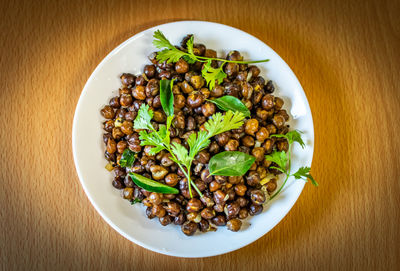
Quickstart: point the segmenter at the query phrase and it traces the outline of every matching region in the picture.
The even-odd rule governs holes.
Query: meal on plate
[[[263,78],[258,67],[253,64],[269,60],[245,61],[239,51],[230,51],[225,58],[218,58],[215,50],[207,49],[205,45],[194,43],[193,35],[186,35],[179,46],[172,45],[161,31],[155,31],[153,45],[161,50],[148,56],[151,64],[145,65],[142,75],[121,74],[121,86],[118,96],[114,97],[100,111],[105,120],[104,127],[105,158],[108,162],[106,168],[114,173],[113,186],[121,191],[122,197],[133,203],[141,203],[147,207],[145,213],[149,219],[157,218],[162,226],[170,224],[180,225],[183,234],[192,235],[198,230],[202,232],[215,231],[217,226],[225,226],[232,231],[240,230],[243,219],[263,212],[263,204],[277,196],[291,175],[296,179],[311,180],[313,184],[318,185],[310,174],[310,167],[301,167],[294,173],[290,171],[292,145],[296,143],[305,146],[299,131],[289,129],[287,122],[290,117],[284,107],[284,101],[274,94],[274,83]],[[277,182],[281,174],[286,177],[279,186]]]

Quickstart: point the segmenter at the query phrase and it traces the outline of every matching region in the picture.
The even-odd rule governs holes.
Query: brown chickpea
[[[252,171],[256,170],[257,166],[257,163],[253,163],[249,170]]]
[[[165,215],[167,216],[161,217],[160,216],[159,221],[162,226],[167,226],[167,225],[172,223],[172,217],[169,215]]]
[[[203,87],[204,83],[205,83],[203,77],[202,77],[198,75],[194,75],[196,76],[192,76],[190,79],[191,84],[195,89],[199,89]]]
[[[206,207],[211,207],[215,204],[212,198],[210,197],[212,196],[206,195],[202,195],[204,196],[199,199],[202,201],[203,205],[208,206]]]
[[[208,102],[204,104],[203,104],[201,108],[202,112],[205,117],[208,117],[214,114],[216,110],[216,108],[215,104]]]
[[[224,70],[227,75],[229,78],[236,77],[239,71],[239,65],[237,63],[233,63],[229,62],[224,66]]]
[[[234,189],[236,194],[236,195],[240,196],[244,196],[247,190],[247,186],[243,184],[237,184]]]
[[[168,185],[173,187],[174,186],[178,183],[179,179],[178,175],[175,173],[169,173],[165,178],[165,183]]]
[[[172,75],[172,72],[167,70],[161,70],[158,74],[158,78],[162,80],[165,79],[171,79]]]
[[[103,129],[108,132],[111,132],[114,127],[114,122],[116,121],[112,120],[109,120],[103,123]]]
[[[133,193],[134,189],[132,188],[124,188],[122,191],[122,195],[124,199],[126,199],[131,200],[133,196]]]
[[[250,83],[245,83],[244,85],[243,83],[242,90],[242,95],[244,99],[249,100],[252,96],[253,92],[253,88]]]
[[[179,214],[179,215],[174,218],[174,222],[172,222],[176,225],[182,225],[186,220],[186,218],[184,214],[182,213]]]
[[[263,207],[264,206],[260,205],[251,204],[249,208],[249,214],[252,216],[257,215],[261,213],[263,209]]]
[[[201,212],[201,217],[208,220],[212,219],[216,214],[214,209],[210,207],[206,207],[208,208],[204,208]]]
[[[212,223],[217,226],[225,226],[226,224],[226,220],[224,216],[223,215],[219,215],[217,216],[212,219]]]
[[[107,105],[103,107],[101,111],[102,116],[107,119],[111,119],[114,118],[115,113],[113,108],[111,106]]]
[[[242,182],[243,182],[243,177],[241,176],[229,176],[228,178],[228,182],[231,184],[238,184]]]
[[[126,175],[126,172],[124,168],[119,167],[115,167],[114,170],[114,175],[119,177],[123,177],[123,179]]]
[[[112,154],[116,152],[117,148],[117,144],[114,139],[112,139],[112,138],[108,140],[107,143],[106,149],[108,153]]]
[[[222,133],[216,136],[216,139],[219,146],[224,147],[228,142],[230,138],[230,132],[225,132],[223,133]]]
[[[221,190],[218,190],[213,193],[214,199],[214,200],[217,204],[221,204],[225,202],[226,200],[226,193]]]
[[[230,230],[234,232],[236,232],[240,230],[242,223],[239,219],[233,218],[235,219],[232,219],[227,222],[227,226],[228,230]]]
[[[210,146],[208,150],[209,150],[209,152],[214,154],[218,152],[219,150],[219,146],[217,142],[213,141]]]
[[[124,73],[120,76],[121,82],[124,86],[130,87],[128,86],[132,86],[135,81],[135,76],[129,73]]]
[[[162,111],[156,110],[158,111],[154,111],[154,115],[153,117],[154,121],[158,122],[159,123],[165,123],[167,119],[167,118],[164,112]]]
[[[155,66],[153,65],[145,65],[144,70],[144,74],[145,74],[147,78],[153,78],[155,76],[156,70]]]
[[[152,192],[148,197],[149,201],[154,205],[158,205],[162,203],[163,198],[162,194],[154,192]]]
[[[134,111],[138,111],[139,110],[141,106],[144,102],[140,100],[135,100],[133,103],[133,108],[136,110]]]
[[[241,196],[237,198],[236,201],[239,205],[242,208],[247,206],[249,202],[249,200],[248,200],[243,196]]]
[[[275,89],[275,88],[272,81],[270,79],[265,86],[264,89],[267,93],[273,93]]]
[[[285,122],[285,120],[283,116],[279,115],[275,115],[273,118],[273,120],[272,120],[274,125],[278,128],[282,128],[284,126]]]
[[[277,147],[279,151],[283,151],[287,152],[289,148],[289,145],[287,140],[282,140],[277,142]]]
[[[116,176],[113,181],[112,184],[114,188],[119,189],[123,189],[124,187],[123,181],[121,177],[117,176]]]
[[[225,93],[226,95],[230,95],[235,97],[238,98],[239,96],[240,89],[239,85],[232,83],[227,83],[225,86]]]
[[[148,206],[146,209],[146,216],[149,218],[147,219],[152,219],[156,216],[152,213],[152,206]]]
[[[168,202],[166,207],[165,208],[166,210],[170,215],[175,217],[178,216],[181,211],[180,205],[177,202],[171,201],[169,202]]]
[[[142,200],[142,204],[148,207],[151,207],[153,206],[152,203],[147,199],[149,198],[145,198]],[[151,212],[151,208],[150,208],[150,212]]]
[[[165,167],[168,167],[174,164],[174,163],[170,158],[172,157],[171,154],[167,153],[168,154],[165,154],[161,160],[161,165]]]
[[[136,86],[132,91],[132,94],[135,99],[140,100],[145,100],[146,98],[146,93],[145,88],[146,87],[138,85],[140,86]]]
[[[195,108],[201,106],[204,101],[204,99],[202,95],[195,93],[191,94],[187,97],[187,105],[191,107],[191,108]]]
[[[265,149],[265,153],[268,154],[272,152],[274,144],[274,140],[273,140],[270,138],[268,138],[263,145],[264,149]]]
[[[227,143],[224,148],[225,148],[226,151],[236,151],[239,145],[239,142],[238,141],[234,139],[230,139]]]
[[[161,102],[160,97],[161,96],[157,95],[153,98],[152,104],[153,108],[160,108],[161,106]]]
[[[247,183],[249,186],[253,186],[253,187],[259,184],[260,183],[260,179],[259,174],[255,171],[249,171],[248,176],[246,178]]]
[[[222,86],[218,85],[217,85],[213,88],[215,89],[212,89],[210,93],[211,97],[220,97],[224,95],[225,90]]]
[[[208,221],[204,219],[203,219],[199,222],[198,226],[199,225],[201,233],[202,232],[206,232],[208,231],[210,226]]]
[[[166,210],[161,206],[163,205],[153,205],[151,212],[154,216],[161,217],[165,216],[166,214]]]
[[[163,167],[158,165],[154,165],[150,167],[150,170],[152,174],[152,176],[154,180],[160,180],[164,178],[168,173],[168,171]]]
[[[218,182],[214,181],[213,181],[209,184],[209,188],[210,192],[214,192],[221,188],[221,186]]]
[[[277,97],[275,97],[274,100],[274,109],[276,110],[280,110],[282,107],[284,103],[284,102],[281,98]]]
[[[203,169],[200,175],[201,180],[204,182],[208,184],[212,182],[213,180],[213,176],[211,176],[209,170],[207,169]]]
[[[244,219],[248,217],[248,213],[249,214],[247,209],[245,208],[241,208],[239,212],[238,216],[240,219]]]
[[[180,86],[182,91],[187,94],[188,94],[194,91],[193,87],[186,81],[186,80],[182,82]]]
[[[119,95],[126,94],[131,94],[131,89],[126,87],[122,87],[124,88],[120,88],[119,91]]]
[[[256,112],[256,116],[262,120],[265,120],[263,121],[267,120],[267,119],[269,115],[268,111],[261,108],[257,108]]]
[[[136,77],[135,84],[137,86],[144,86],[146,84],[146,80],[142,75],[138,75],[140,76]]]
[[[125,149],[126,149],[128,144],[127,143],[126,141],[119,141],[117,144],[117,149],[118,153],[123,153]]]
[[[129,112],[125,113],[124,118],[129,121],[133,121],[135,120],[137,116],[137,112],[135,111],[127,111]]]
[[[259,175],[261,180],[265,178],[267,175],[267,171],[265,167],[264,166],[260,166],[256,168],[258,169],[256,170]],[[264,160],[265,162],[265,159]]]
[[[118,96],[111,98],[109,102],[109,105],[114,108],[118,108],[120,107],[119,98]]]
[[[197,231],[198,227],[196,223],[191,221],[190,222],[184,223],[181,227],[182,232],[186,235],[189,236],[191,236]]]
[[[259,125],[258,120],[254,119],[250,119],[246,122],[245,127],[245,132],[246,134],[254,136],[254,134],[258,131],[258,127]]]
[[[120,127],[122,132],[127,135],[133,134],[134,130],[133,132],[133,125],[132,121],[128,121],[126,120],[122,123],[121,127]]]
[[[189,68],[189,64],[183,59],[181,59],[183,58],[179,59],[179,61],[175,63],[175,71],[180,74],[184,74],[184,73],[188,72]]]
[[[225,203],[221,204],[215,204],[213,207],[213,209],[217,212],[221,213],[225,211],[224,210]]]
[[[265,110],[269,110],[273,108],[274,108],[274,96],[270,94],[266,94],[268,95],[264,95],[264,97],[262,99],[262,106]]]
[[[269,133],[267,129],[265,127],[261,127],[257,133],[256,132],[256,137],[257,141],[262,142],[263,142],[269,137]]]
[[[242,139],[242,144],[247,147],[253,147],[255,143],[255,141],[253,137],[251,136],[247,136],[249,135],[245,136]]]
[[[186,216],[186,217],[188,221],[192,221],[198,223],[201,219],[201,217],[199,213],[197,212],[188,212]]]
[[[214,176],[215,181],[219,183],[220,184],[225,184],[227,180],[227,177],[226,176],[222,176],[216,175],[218,176]]]
[[[286,110],[280,110],[276,113],[284,117],[285,121],[288,121],[289,120],[289,116]]]
[[[127,111],[125,108],[121,108],[117,110],[116,110],[115,114],[115,118],[122,118],[120,119],[124,118],[125,115]]]
[[[267,187],[267,191],[270,193],[276,190],[277,186],[276,181],[271,180],[271,181],[268,182],[266,186]]]
[[[262,147],[258,147],[253,149],[251,154],[256,158],[256,162],[261,162],[264,158],[265,149]]]
[[[122,94],[120,98],[120,102],[119,100],[121,106],[127,107],[131,105],[133,101],[133,99],[131,95],[129,94]]]
[[[206,183],[205,183],[199,179],[196,179],[194,182],[196,186],[197,186],[200,191],[204,191],[207,187]]]
[[[196,198],[193,198],[189,200],[187,204],[186,209],[189,212],[196,212],[200,211],[201,207],[202,209],[202,204],[200,200]]]
[[[145,88],[145,95],[148,97],[154,97],[158,95],[159,93],[159,81],[156,79],[153,79],[149,80]],[[139,88],[140,95],[142,95],[141,90],[141,88]],[[134,89],[133,92],[134,94]],[[135,95],[134,96],[136,99]]]
[[[204,164],[208,163],[208,162],[210,158],[210,154],[206,151],[204,150],[200,152],[195,156],[195,160],[200,163]]]
[[[226,205],[226,214],[228,218],[232,218],[236,217],[239,213],[240,209],[240,205],[236,202],[234,202]]]
[[[184,129],[185,127],[185,118],[183,114],[181,114],[177,113],[179,114],[175,115],[173,122],[174,127],[180,129]]]
[[[265,195],[261,190],[253,190],[252,192],[251,190],[250,196],[253,204],[258,205],[262,205],[265,201],[266,200]]]
[[[236,80],[242,81],[246,81],[247,80],[248,72],[246,71],[239,71],[237,77],[236,75]]]

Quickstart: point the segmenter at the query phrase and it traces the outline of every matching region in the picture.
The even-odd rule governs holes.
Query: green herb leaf
[[[234,129],[236,129],[243,125],[243,121],[246,117],[240,112],[233,112],[229,110],[223,115],[219,112],[212,115],[210,120],[209,120],[204,124],[207,131],[208,131],[209,137],[211,137],[224,132]]]
[[[153,117],[153,111],[148,108],[150,107],[146,104],[142,104],[138,112],[138,114],[135,120],[134,121],[134,129],[149,129],[154,130],[154,129],[151,124],[151,120]]]
[[[174,63],[178,61],[179,61],[179,59],[185,56],[187,56],[187,53],[181,51],[175,48],[176,49],[165,49],[157,53],[156,59],[160,62]]]
[[[188,53],[193,56],[195,56],[194,53],[193,46],[194,48],[194,39],[193,34],[189,39],[186,44],[187,46]]]
[[[132,167],[133,164],[135,160],[135,153],[129,149],[127,149],[129,148],[125,149],[121,156],[120,162],[120,166],[123,167]]]
[[[211,100],[207,100],[215,104],[222,110],[226,111],[230,110],[234,112],[241,112],[246,117],[250,117],[250,110],[246,107],[242,101],[235,97],[233,96],[227,95]]]
[[[164,35],[160,30],[156,30],[153,35],[153,44],[156,48],[160,49],[164,48],[173,49],[175,48]]]
[[[145,189],[146,191],[167,194],[175,194],[179,193],[179,190],[175,188],[166,185],[150,179],[135,173],[129,173],[129,175],[135,184],[141,188]]]
[[[196,155],[199,152],[209,146],[210,142],[209,138],[212,137],[205,131],[199,131],[198,133],[194,133],[190,135],[187,141],[190,149],[189,157],[190,156],[193,160]]]
[[[179,160],[173,161],[179,164],[180,163],[188,167],[189,164],[190,166],[191,160],[188,154],[188,150],[183,146],[180,144],[176,142],[173,142],[171,149],[178,159]]]
[[[305,144],[301,137],[301,132],[296,130],[294,130],[289,132],[284,135],[280,134],[274,134],[270,136],[276,137],[285,138],[288,140],[289,144],[291,144],[295,142],[298,142],[301,146],[303,149],[305,146]]]
[[[216,154],[212,157],[209,162],[209,167],[210,175],[229,176],[243,176],[250,168],[255,161],[255,157],[245,153],[236,151],[227,151]]]
[[[210,90],[214,89],[217,80],[218,84],[222,83],[223,79],[227,77],[226,73],[223,70],[223,65],[226,63],[222,63],[219,68],[215,68],[211,67],[212,60],[210,58],[205,65],[203,67],[202,71],[202,75],[206,81],[206,83],[209,87]]]
[[[174,113],[174,106],[173,108],[174,99],[172,90],[174,79],[172,80],[163,79],[161,80],[160,81],[160,101],[163,109],[167,116],[172,116]]]
[[[318,186],[318,184],[314,179],[310,173],[311,168],[309,167],[300,167],[297,172],[292,175],[293,176],[297,179],[301,179],[305,180],[310,179],[312,183],[314,186]]]
[[[129,202],[131,202],[131,205],[133,205],[137,203],[141,203],[143,201],[137,198],[136,198],[134,199],[133,199]]]
[[[275,151],[270,154],[271,155],[266,155],[265,158],[267,160],[275,163],[279,166],[278,171],[280,168],[280,171],[285,172],[287,171],[286,166],[288,162],[288,157],[285,151]]]

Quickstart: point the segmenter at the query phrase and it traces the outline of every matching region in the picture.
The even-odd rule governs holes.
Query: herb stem
[[[270,201],[271,200],[277,196],[281,191],[285,185],[288,179],[291,175],[290,176],[291,160],[291,152],[292,144],[289,144],[288,152],[288,168],[285,173],[286,175],[286,177],[283,183],[276,193],[275,193],[270,197]]]
[[[229,60],[218,58],[213,58],[198,56],[194,56],[198,59],[203,60],[213,60],[225,62],[241,64],[248,64],[259,63],[268,62],[270,59],[259,60],[255,61],[239,61]]]

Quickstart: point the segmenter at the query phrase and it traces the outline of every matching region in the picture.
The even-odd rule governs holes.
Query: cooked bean
[[[226,220],[224,216],[223,215],[219,215],[217,216],[212,219],[212,223],[217,226],[225,226],[226,224]]]
[[[186,223],[181,226],[181,229],[184,234],[188,236],[192,236],[197,230],[198,228],[197,224],[191,221]]]
[[[234,139],[230,139],[225,146],[226,147],[224,147],[226,151],[233,151],[237,150],[238,146],[239,146],[239,142],[238,141]]]
[[[244,219],[248,217],[248,213],[249,214],[247,209],[245,208],[241,208],[239,212],[238,216],[240,219]]]
[[[195,198],[193,198],[189,200],[187,204],[186,209],[189,212],[196,212],[200,211],[201,207],[202,209],[202,204],[200,200]]]
[[[145,100],[146,98],[146,94],[145,87],[140,85],[138,85],[132,90],[132,94],[135,99],[141,100]]]
[[[264,206],[260,205],[251,204],[249,208],[249,214],[252,216],[257,215],[261,213],[263,209],[263,207]]]
[[[215,104],[208,102],[204,104],[203,104],[201,108],[202,112],[205,117],[208,117],[214,114],[216,110],[216,108]]]
[[[168,171],[163,167],[158,165],[155,165],[151,166],[150,170],[152,174],[153,179],[156,180],[160,180],[164,178],[168,173]]]
[[[135,76],[129,73],[124,73],[120,76],[121,82],[124,86],[132,86],[132,85],[135,81]]]
[[[147,77],[148,78],[153,78],[155,76],[156,70],[155,66],[153,65],[145,65],[144,69],[144,73]]]
[[[191,94],[187,97],[187,103],[191,108],[195,108],[201,106],[204,101],[204,99],[202,95],[195,93]]]
[[[245,130],[246,134],[253,136],[258,130],[259,123],[258,120],[254,119],[250,119],[246,122],[245,126]]]
[[[229,220],[227,223],[227,228],[232,231],[235,232],[239,231],[241,227],[242,223],[239,219],[234,218],[234,219]]]
[[[260,183],[260,179],[259,174],[255,171],[249,171],[248,176],[246,178],[247,184],[250,186],[255,186],[259,184]]]
[[[113,118],[115,114],[114,110],[111,106],[107,105],[103,107],[101,111],[102,116],[107,119],[111,119]]]

